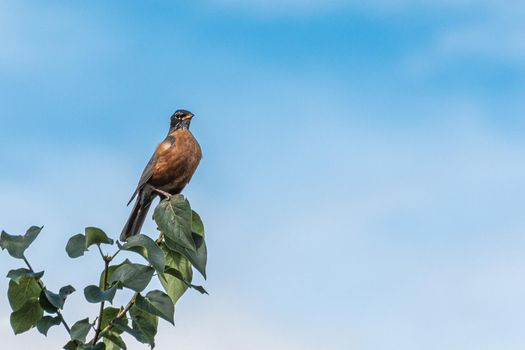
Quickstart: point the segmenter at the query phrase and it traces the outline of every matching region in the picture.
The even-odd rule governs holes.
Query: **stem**
[[[114,319],[123,318],[129,310],[134,304],[138,295],[141,293],[137,292],[136,292],[128,303],[117,315]],[[113,319],[110,324],[107,325],[104,329],[100,330],[99,334],[102,334],[112,329],[113,325],[113,323],[112,325]],[[94,338],[89,342],[93,345],[96,343],[95,338]]]
[[[105,261],[105,256],[102,251],[100,245],[101,244],[97,244],[98,249],[103,260],[104,259]]]
[[[71,332],[70,327],[69,327],[64,318],[62,314],[59,309],[56,310],[57,314],[60,318],[63,325],[68,333],[69,335]],[[22,257],[28,268],[33,274],[34,272],[34,270],[24,255],[23,257]],[[45,286],[41,280],[39,279],[37,282],[40,288],[43,290],[45,289]]]
[[[98,341],[101,330],[105,301],[102,301],[100,305],[99,315],[98,320],[97,326],[95,331],[95,335],[92,341],[93,346]],[[111,257],[106,256],[102,255],[103,257],[105,265],[102,289],[105,290],[107,286],[108,275],[109,269],[109,264],[111,260]],[[102,252],[99,246],[99,249],[101,253],[102,254]]]
[[[123,318],[135,303],[136,299],[140,294],[138,291],[132,297],[126,306],[122,309],[119,312],[115,317],[104,329],[100,329],[101,327],[104,302],[101,303],[100,311],[95,335],[93,339],[88,343],[94,345],[100,339],[100,335],[112,329],[113,327],[113,320]],[[117,255],[122,249],[118,249],[112,256],[103,256],[105,263],[104,279],[104,283],[103,288],[106,288],[108,273],[109,264]],[[157,237],[156,243],[160,245],[163,239],[163,235],[161,232],[158,238]]]
[[[26,258],[27,257],[23,256],[23,259],[26,264],[31,272],[34,273],[34,271],[30,264]]]
[[[118,249],[110,258],[110,261],[114,259],[118,254],[121,250],[122,249]]]

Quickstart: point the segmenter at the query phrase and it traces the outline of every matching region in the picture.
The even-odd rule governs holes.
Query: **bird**
[[[187,110],[179,109],[173,113],[170,119],[170,125],[168,133],[164,140],[158,145],[142,174],[136,188],[127,205],[137,198],[130,215],[120,235],[120,240],[125,241],[133,235],[139,234],[153,200],[159,195],[166,197],[173,195],[180,194],[191,179],[202,158],[202,153],[200,145],[189,129],[190,123],[194,115]]]

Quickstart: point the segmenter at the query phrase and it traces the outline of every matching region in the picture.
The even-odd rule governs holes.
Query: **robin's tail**
[[[124,227],[120,236],[120,241],[126,241],[129,237],[134,235],[139,234],[144,222],[149,209],[153,200],[155,196],[150,193],[144,193],[148,191],[141,191],[139,194],[135,204],[131,213]]]

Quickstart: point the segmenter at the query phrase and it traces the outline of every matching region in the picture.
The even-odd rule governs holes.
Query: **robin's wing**
[[[165,139],[157,148],[149,161],[146,166],[142,174],[136,189],[134,192],[127,205],[131,203],[140,190],[144,187],[151,178],[153,174],[154,169],[160,155],[168,149],[175,144],[175,137],[169,134]]]
[[[144,186],[149,180],[152,176],[155,164],[156,164],[158,157],[157,152],[155,152],[150,159],[145,168],[142,174],[136,189],[134,192],[127,205],[129,205],[133,200],[138,193]]]

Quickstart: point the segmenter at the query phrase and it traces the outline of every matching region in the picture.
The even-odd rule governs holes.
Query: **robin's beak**
[[[184,120],[190,120],[192,119],[194,115],[192,114],[190,114],[185,116],[181,119]]]

